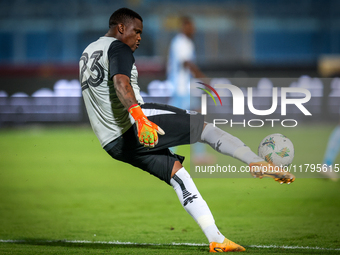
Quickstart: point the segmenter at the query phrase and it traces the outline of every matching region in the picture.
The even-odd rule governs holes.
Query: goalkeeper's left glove
[[[130,105],[129,112],[131,115],[135,120],[137,128],[138,134],[139,142],[146,147],[154,147],[158,142],[158,137],[157,133],[161,135],[164,135],[165,133],[159,126],[152,122],[148,120],[146,116],[144,114],[140,106],[136,104],[135,104],[131,106]]]

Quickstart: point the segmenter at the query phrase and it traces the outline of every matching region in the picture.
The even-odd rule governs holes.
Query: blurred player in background
[[[326,177],[331,179],[335,181],[337,181],[339,177],[338,176],[334,169],[335,160],[340,150],[340,122],[335,128],[331,134],[329,138],[328,142],[323,161],[323,165],[324,164],[328,166],[328,171],[322,171],[321,173]]]
[[[172,97],[169,104],[182,109],[189,110],[194,110],[196,109],[191,109],[194,103],[190,101],[190,80],[193,78],[204,78],[206,77],[200,69],[195,63],[196,55],[193,39],[195,32],[195,26],[193,21],[190,17],[184,16],[180,18],[180,31],[171,41],[169,51],[167,67],[167,79],[171,83],[174,90]],[[196,164],[213,164],[216,160],[214,156],[208,154],[205,145],[202,143],[198,143],[191,146],[193,153],[192,161]],[[173,151],[176,151],[176,148],[172,148]],[[199,109],[199,104],[195,108]]]
[[[186,111],[172,106],[159,104],[145,103],[141,97],[137,79],[138,75],[133,54],[140,44],[143,25],[141,16],[132,10],[125,8],[121,8],[113,13],[109,20],[109,29],[107,33],[96,41],[88,45],[81,56],[79,64],[80,72],[80,80],[84,102],[88,113],[91,125],[102,146],[112,158],[132,165],[150,173],[173,187],[183,207],[196,221],[208,239],[211,252],[244,251],[243,247],[229,240],[218,230],[211,212],[207,204],[200,194],[191,177],[182,164],[184,157],[170,152],[169,147],[198,142],[198,141],[207,143],[220,152],[238,159],[249,165],[250,171],[254,177],[270,176],[281,183],[292,183],[296,177],[286,171],[264,171],[264,167],[270,165],[255,154],[239,139],[210,124],[204,122],[204,117],[198,113],[192,115]],[[158,133],[163,136],[158,138]],[[223,203],[228,203],[227,198]]]
[[[193,40],[192,40],[195,33],[195,27],[193,22],[191,18],[187,17],[181,17],[180,21],[181,25],[181,31],[172,39],[170,44],[167,68],[167,78],[171,83],[174,88],[174,93],[172,99],[170,100],[170,104],[182,109],[190,109],[190,80],[192,77],[197,78],[205,78],[205,76],[197,66],[194,62],[196,58],[195,50],[195,46]]]

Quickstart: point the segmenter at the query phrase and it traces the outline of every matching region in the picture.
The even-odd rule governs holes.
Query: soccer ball
[[[284,167],[288,166],[292,163],[294,156],[294,148],[293,144],[290,139],[285,136],[281,134],[272,134],[265,137],[261,142],[258,148],[258,155],[263,158],[268,162],[278,166]]]

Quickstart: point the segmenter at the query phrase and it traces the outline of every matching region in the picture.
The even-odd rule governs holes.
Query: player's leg
[[[249,149],[241,140],[218,128],[213,126],[213,124],[204,122],[204,116],[196,112],[183,110],[178,108],[167,105],[155,104],[148,103],[141,106],[144,113],[148,118],[151,121],[157,124],[165,131],[165,135],[160,137],[159,142],[153,150],[161,149],[183,144],[192,144],[200,141],[208,144],[215,150],[223,154],[234,157],[249,165],[249,164],[264,161]]]
[[[158,150],[152,150],[144,151],[132,148],[131,144],[138,144],[133,141],[138,140],[133,134],[124,135],[115,142],[114,146],[106,147],[107,152],[115,159],[128,163],[145,171],[164,181],[173,187],[180,201],[184,208],[194,219],[199,225],[210,242],[214,244],[215,249],[217,244],[228,247],[228,249],[240,250],[244,247],[239,246],[225,238],[219,231],[215,224],[214,219],[206,203],[203,199],[190,176],[180,163],[184,161],[184,157],[174,154],[168,149]],[[223,244],[224,240],[227,242]]]
[[[228,239],[221,233],[217,227],[213,216],[207,204],[199,192],[196,186],[191,177],[179,161],[176,161],[173,167],[170,182],[171,185],[174,189],[184,209],[188,212],[201,228],[208,240],[210,244],[210,252],[242,251],[246,251],[243,247],[233,242]]]
[[[231,156],[245,163],[250,166],[252,171],[251,174],[255,177],[259,177],[261,178],[265,176],[272,177],[277,181],[281,183],[290,183],[295,180],[295,176],[285,171],[281,168],[276,168],[267,162],[256,154],[238,138],[216,127],[210,123],[205,123],[201,136],[201,141],[207,143],[215,150],[225,155]]]
[[[260,162],[264,160],[257,155],[247,146],[238,138],[216,127],[210,123],[206,123],[202,132],[201,136],[201,140],[206,143],[210,145],[213,149],[223,154],[236,158],[240,160],[248,165],[255,162]]]
[[[282,169],[278,169],[268,163],[251,151],[249,147],[244,144],[241,140],[222,130],[209,123],[210,124],[204,123],[204,116],[196,112],[190,111],[185,111],[181,109],[167,105],[155,104],[148,103],[141,106],[145,115],[153,122],[160,126],[165,131],[165,135],[160,137],[159,142],[153,150],[157,150],[184,144],[192,144],[200,141],[209,144],[212,148],[221,153],[236,158],[249,165],[251,169],[251,174],[255,177],[261,178],[267,176],[272,178],[281,183],[292,183],[295,179],[294,175],[288,173]]]

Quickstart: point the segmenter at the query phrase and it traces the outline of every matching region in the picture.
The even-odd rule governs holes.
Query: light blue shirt
[[[192,40],[182,33],[178,33],[172,40],[170,45],[168,61],[167,68],[167,78],[171,83],[174,89],[174,93],[172,98],[169,103],[174,106],[184,109],[190,109],[190,80],[192,76],[190,69],[185,67],[184,64],[187,61],[193,62],[195,59],[195,49],[194,44]]]

